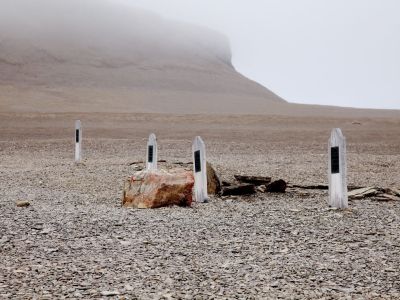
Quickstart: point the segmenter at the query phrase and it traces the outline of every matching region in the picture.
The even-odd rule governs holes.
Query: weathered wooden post
[[[329,142],[329,148],[328,152],[329,158],[328,168],[329,186],[329,206],[337,208],[347,208],[348,206],[347,176],[346,153],[346,140],[342,133],[341,129],[336,128],[332,130],[331,136]]]
[[[149,139],[147,144],[146,163],[146,169],[149,170],[157,170],[157,166],[158,156],[157,158],[158,153],[157,144],[157,140],[156,135],[152,133],[151,135],[150,133]]]
[[[203,141],[199,135],[194,140],[192,147],[194,172],[195,182],[194,190],[195,194],[195,200],[200,203],[208,202],[207,183],[207,171],[206,158],[205,145]]]
[[[82,159],[82,132],[81,121],[79,120],[78,119],[75,123],[75,161],[76,163],[80,163]]]

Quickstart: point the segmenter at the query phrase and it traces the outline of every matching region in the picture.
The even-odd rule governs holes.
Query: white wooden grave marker
[[[75,123],[75,161],[76,163],[80,163],[82,159],[82,132],[81,121],[79,120],[78,119]]]
[[[157,140],[156,135],[152,133],[151,135],[150,133],[149,139],[147,144],[146,163],[146,169],[149,170],[157,170],[158,153],[157,144]]]
[[[208,202],[207,183],[207,173],[206,156],[205,145],[201,137],[197,136],[194,141],[192,146],[193,158],[193,162],[195,182],[194,190],[195,194],[195,200],[200,203]]]
[[[341,129],[335,127],[332,131],[329,143],[328,155],[329,155],[328,171],[329,183],[329,206],[336,208],[347,208],[348,206],[347,176],[346,153],[346,140],[342,133]]]

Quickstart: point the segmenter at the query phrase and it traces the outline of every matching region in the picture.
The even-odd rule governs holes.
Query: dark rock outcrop
[[[283,180],[282,179],[275,181],[269,184],[266,189],[266,192],[275,193],[285,193],[287,187],[287,183]]]

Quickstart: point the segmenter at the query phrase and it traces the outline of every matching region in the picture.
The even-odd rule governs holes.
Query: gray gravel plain
[[[159,158],[167,160],[168,164],[190,161],[191,140],[196,135],[202,135],[207,147],[207,156],[224,180],[232,180],[234,174],[269,176],[298,184],[327,183],[327,144],[331,127],[341,127],[348,140],[349,184],[400,188],[400,119],[357,120],[361,125],[345,119],[309,119],[277,117],[236,116],[224,117],[145,115],[81,115],[84,126],[84,165],[73,164],[73,115],[38,115],[32,114],[27,116],[13,115],[0,115],[0,299],[400,299],[400,202],[350,201],[350,208],[343,211],[330,209],[326,203],[327,191],[288,191],[285,195],[261,194],[246,197],[214,198],[207,204],[196,204],[191,208],[172,207],[153,210],[124,209],[120,206],[123,179],[136,171],[131,162],[143,160],[147,136],[153,131],[158,135]],[[25,208],[16,207],[16,200],[28,200],[31,205]]]

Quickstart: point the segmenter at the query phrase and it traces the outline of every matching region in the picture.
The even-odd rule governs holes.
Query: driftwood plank
[[[149,170],[157,170],[158,154],[158,148],[156,135],[153,132],[149,137],[147,145],[146,158],[146,169]]]
[[[353,200],[354,199],[362,199],[368,197],[376,196],[379,192],[379,189],[378,189],[374,187],[367,187],[365,188],[357,189],[349,192],[348,194],[348,198]]]
[[[341,129],[336,128],[332,130],[331,135],[329,142],[328,153],[329,158],[328,161],[328,169],[329,191],[329,200],[328,202],[331,207],[340,208],[348,208],[347,181],[346,151],[346,140],[342,133]]]
[[[207,181],[207,175],[206,154],[206,150],[205,145],[203,141],[200,136],[197,136],[193,142],[192,148],[193,156],[193,168],[195,180],[195,189],[194,187],[195,195],[195,200],[200,203],[208,202]]]
[[[271,177],[256,176],[240,175],[234,175],[235,179],[239,182],[242,183],[247,183],[257,185],[268,185],[271,181]]]
[[[256,190],[255,185],[251,184],[243,184],[239,185],[235,185],[224,187],[223,186],[222,192],[222,196],[227,196],[236,195],[234,196],[241,195],[246,195],[255,194],[256,192]]]
[[[77,120],[75,123],[75,161],[76,163],[80,163],[82,160],[82,125],[80,120]]]
[[[312,190],[328,190],[330,186],[322,184],[310,185],[299,185],[295,184],[293,185],[288,185],[288,187],[293,188],[303,189]]]
[[[289,188],[294,188],[310,190],[329,190],[329,185],[323,184],[313,184],[307,185],[291,184],[293,185],[288,185]],[[348,185],[348,190],[354,190],[363,188],[365,187],[353,185]]]

